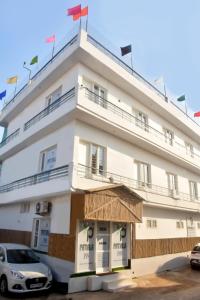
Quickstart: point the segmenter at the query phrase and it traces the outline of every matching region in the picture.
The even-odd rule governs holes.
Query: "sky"
[[[20,0],[0,0],[0,7],[1,14],[0,23],[0,92],[7,90],[6,102],[14,92],[14,86],[6,84],[6,79],[14,75],[19,75],[19,86],[27,76],[27,71],[22,66],[25,60],[28,64],[33,56],[38,55],[40,64],[51,51],[51,45],[45,43],[45,38],[55,33],[57,45],[65,40],[78,24],[66,15],[66,10],[78,4],[89,6],[89,16],[88,23],[89,31],[120,55],[120,46],[132,44],[133,54],[133,66],[136,71],[152,82],[161,76],[164,78],[168,94],[175,99],[185,93],[188,107],[193,111],[200,111],[200,91],[199,87],[200,73],[200,36],[199,32],[200,24],[200,0],[125,0],[121,1],[113,0]],[[130,63],[128,55],[125,60]]]

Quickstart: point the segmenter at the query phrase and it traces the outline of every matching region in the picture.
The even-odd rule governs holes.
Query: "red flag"
[[[81,4],[74,7],[67,10],[67,14],[68,16],[72,15],[73,16],[78,14],[81,13],[81,5]]]
[[[73,15],[73,20],[76,21],[80,19],[80,17],[87,16],[88,14],[88,6],[86,7],[84,7],[79,14],[77,14]]]
[[[200,117],[200,111],[195,113],[194,112],[194,117]]]
[[[55,42],[55,35],[53,35],[47,38],[46,37],[46,41],[45,39],[46,43],[50,43]]]

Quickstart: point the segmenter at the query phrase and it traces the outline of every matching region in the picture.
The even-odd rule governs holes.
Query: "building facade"
[[[34,76],[30,84],[20,91],[15,98],[2,109],[0,116],[0,125],[5,127],[5,134],[0,146],[0,242],[16,242],[30,245],[50,265],[57,280],[63,282],[69,282],[81,275],[108,273],[115,270],[129,269],[135,276],[165,270],[187,262],[187,253],[199,241],[200,231],[200,157],[199,126],[181,111],[159,91],[86,32],[81,29],[51,61]]]

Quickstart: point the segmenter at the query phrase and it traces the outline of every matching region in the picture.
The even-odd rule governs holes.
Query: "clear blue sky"
[[[8,77],[19,74],[21,81],[27,73],[22,67],[24,61],[29,61],[35,55],[39,55],[40,61],[48,54],[51,46],[44,43],[45,38],[55,32],[58,41],[63,39],[64,36],[74,27],[75,23],[65,13],[67,9],[81,3],[83,6],[89,4],[89,26],[93,27],[108,40],[114,45],[118,47],[131,43],[133,46],[134,68],[148,79],[152,80],[162,75],[165,79],[166,85],[172,95],[179,95],[186,94],[188,101],[188,105],[195,111],[200,111],[200,91],[199,87],[200,73],[200,0],[136,0],[126,0],[122,1],[106,0],[32,0],[1,0],[0,7],[1,14],[0,23],[0,39],[1,43],[0,58],[0,92],[6,89],[13,92],[13,86],[8,86],[5,82]]]

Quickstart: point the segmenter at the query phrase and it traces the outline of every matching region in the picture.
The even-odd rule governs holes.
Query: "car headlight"
[[[11,270],[11,274],[14,278],[19,279],[23,279],[24,277],[25,276],[21,273],[17,271],[13,270]]]
[[[52,273],[50,268],[48,268],[48,278],[52,278]]]

